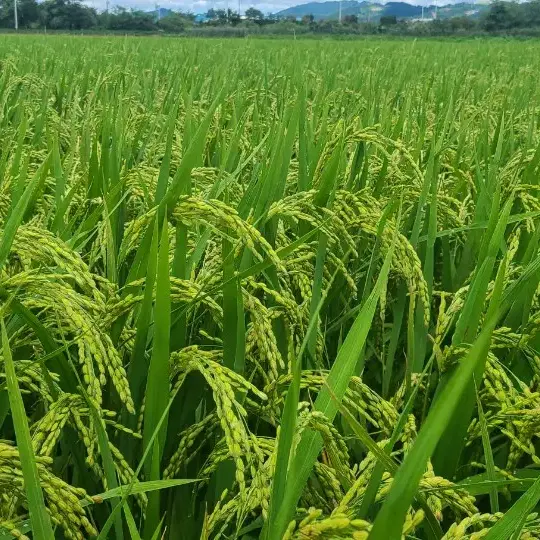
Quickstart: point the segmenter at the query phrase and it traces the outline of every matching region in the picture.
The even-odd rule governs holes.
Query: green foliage
[[[385,40],[348,42],[196,40],[51,36],[7,36],[0,45],[0,329],[0,538],[156,538],[373,539],[540,538],[539,508],[540,358],[540,129],[539,44],[501,40],[460,42]]]
[[[110,13],[101,14],[101,20],[104,27],[111,30],[120,30],[150,32],[157,30],[156,19],[155,15],[138,10],[128,10],[121,7],[117,7]],[[166,21],[164,20],[165,28],[178,26],[178,20]],[[183,25],[180,29],[182,31]]]
[[[387,26],[396,25],[397,23],[397,17],[394,15],[390,15],[386,16],[382,16],[380,19],[380,25],[383,26]]]
[[[263,21],[265,17],[263,12],[253,7],[249,7],[245,12],[245,15],[248,19],[259,22],[259,21]]]

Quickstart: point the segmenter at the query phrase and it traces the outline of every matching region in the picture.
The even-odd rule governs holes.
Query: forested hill
[[[364,1],[346,0],[341,3],[341,13],[342,17],[349,15],[357,16],[361,20],[367,20],[394,16],[399,19],[405,19],[425,17],[434,17],[436,12],[439,18],[448,18],[466,16],[477,16],[486,11],[488,4],[474,4],[470,2],[462,2],[440,6],[430,5],[424,7],[403,2],[389,2],[385,4]],[[315,20],[337,19],[339,15],[339,1],[329,1],[327,2],[310,2],[294,6],[281,11],[275,14],[280,17],[290,17],[299,18],[312,15]]]

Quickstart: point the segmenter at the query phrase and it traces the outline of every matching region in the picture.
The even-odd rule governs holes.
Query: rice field
[[[1,36],[0,47],[0,539],[309,539],[540,539],[540,125],[540,43],[509,41],[367,41],[205,40],[47,36]]]

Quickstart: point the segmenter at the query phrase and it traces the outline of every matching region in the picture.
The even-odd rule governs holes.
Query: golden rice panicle
[[[65,395],[53,403],[46,414],[32,426],[33,430],[32,441],[36,454],[46,456],[51,456],[63,429],[72,413],[72,408],[74,405],[71,398],[73,396]],[[86,441],[89,445],[91,441]]]
[[[75,488],[52,474],[49,470],[52,460],[44,457],[37,457],[36,462],[39,478],[44,494],[46,506],[53,522],[62,528],[66,537],[83,540],[86,536],[97,534],[93,526],[89,521],[81,504],[82,500],[89,500],[84,490],[80,488]],[[10,485],[12,491],[10,495],[19,504],[25,500],[25,494],[21,467],[18,449],[5,443],[0,443],[0,473],[3,478],[2,484],[9,479]]]
[[[473,537],[480,538],[488,533],[489,529],[489,526],[493,525],[503,514],[482,514],[478,513],[476,514],[465,518],[458,523],[453,523],[443,537],[444,540],[460,540]],[[470,528],[477,531],[471,535],[468,531]]]
[[[276,380],[281,372],[285,371],[285,363],[278,347],[272,324],[275,312],[268,308],[256,297],[246,292],[243,296],[245,309],[250,315],[249,322],[246,333],[246,350],[248,359],[261,366],[262,374],[269,381]]]
[[[236,210],[219,200],[206,200],[193,197],[182,197],[175,209],[173,215],[176,220],[188,225],[198,223],[213,227],[217,231],[228,230],[235,234],[238,240],[247,246],[257,259],[264,260],[263,253],[267,256],[278,269],[282,269],[282,263],[272,247],[256,228],[240,218]]]
[[[215,413],[207,416],[199,422],[192,424],[182,432],[176,449],[163,473],[163,478],[174,478],[179,474],[182,467],[186,465],[194,458],[204,445],[209,443],[211,438],[219,425],[219,419]]]
[[[20,531],[20,524],[13,521],[7,520],[0,520],[0,527],[6,531],[14,538],[21,540],[30,540],[29,537],[24,534]]]
[[[323,516],[321,510],[313,508],[309,508],[306,513],[305,517],[298,522],[293,521],[289,525],[283,538],[289,540],[307,538],[326,538],[363,540],[367,539],[371,526],[369,522],[359,519],[352,519],[349,515],[336,513],[329,516]]]
[[[58,238],[45,229],[27,225],[19,228],[13,242],[12,253],[19,257],[25,266],[38,264],[50,268],[54,267],[65,273],[65,280],[74,280],[86,294],[90,294],[98,305],[103,304],[104,299],[96,285],[94,278],[78,253],[70,248]]]
[[[235,464],[235,476],[241,493],[245,492],[246,481],[245,476],[247,466],[252,458],[251,440],[245,423],[246,411],[236,397],[235,390],[240,387],[255,392],[261,399],[267,397],[252,385],[215,361],[215,353],[204,352],[196,347],[190,347],[170,356],[174,374],[179,373],[184,374],[194,370],[201,374],[212,391],[217,416],[225,437],[228,450]]]

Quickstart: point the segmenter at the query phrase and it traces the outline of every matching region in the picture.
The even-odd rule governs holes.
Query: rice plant
[[[540,303],[540,45],[534,42],[480,41],[388,41],[334,42],[8,36],[0,41],[0,496],[0,538],[222,539],[387,539],[539,538]]]

